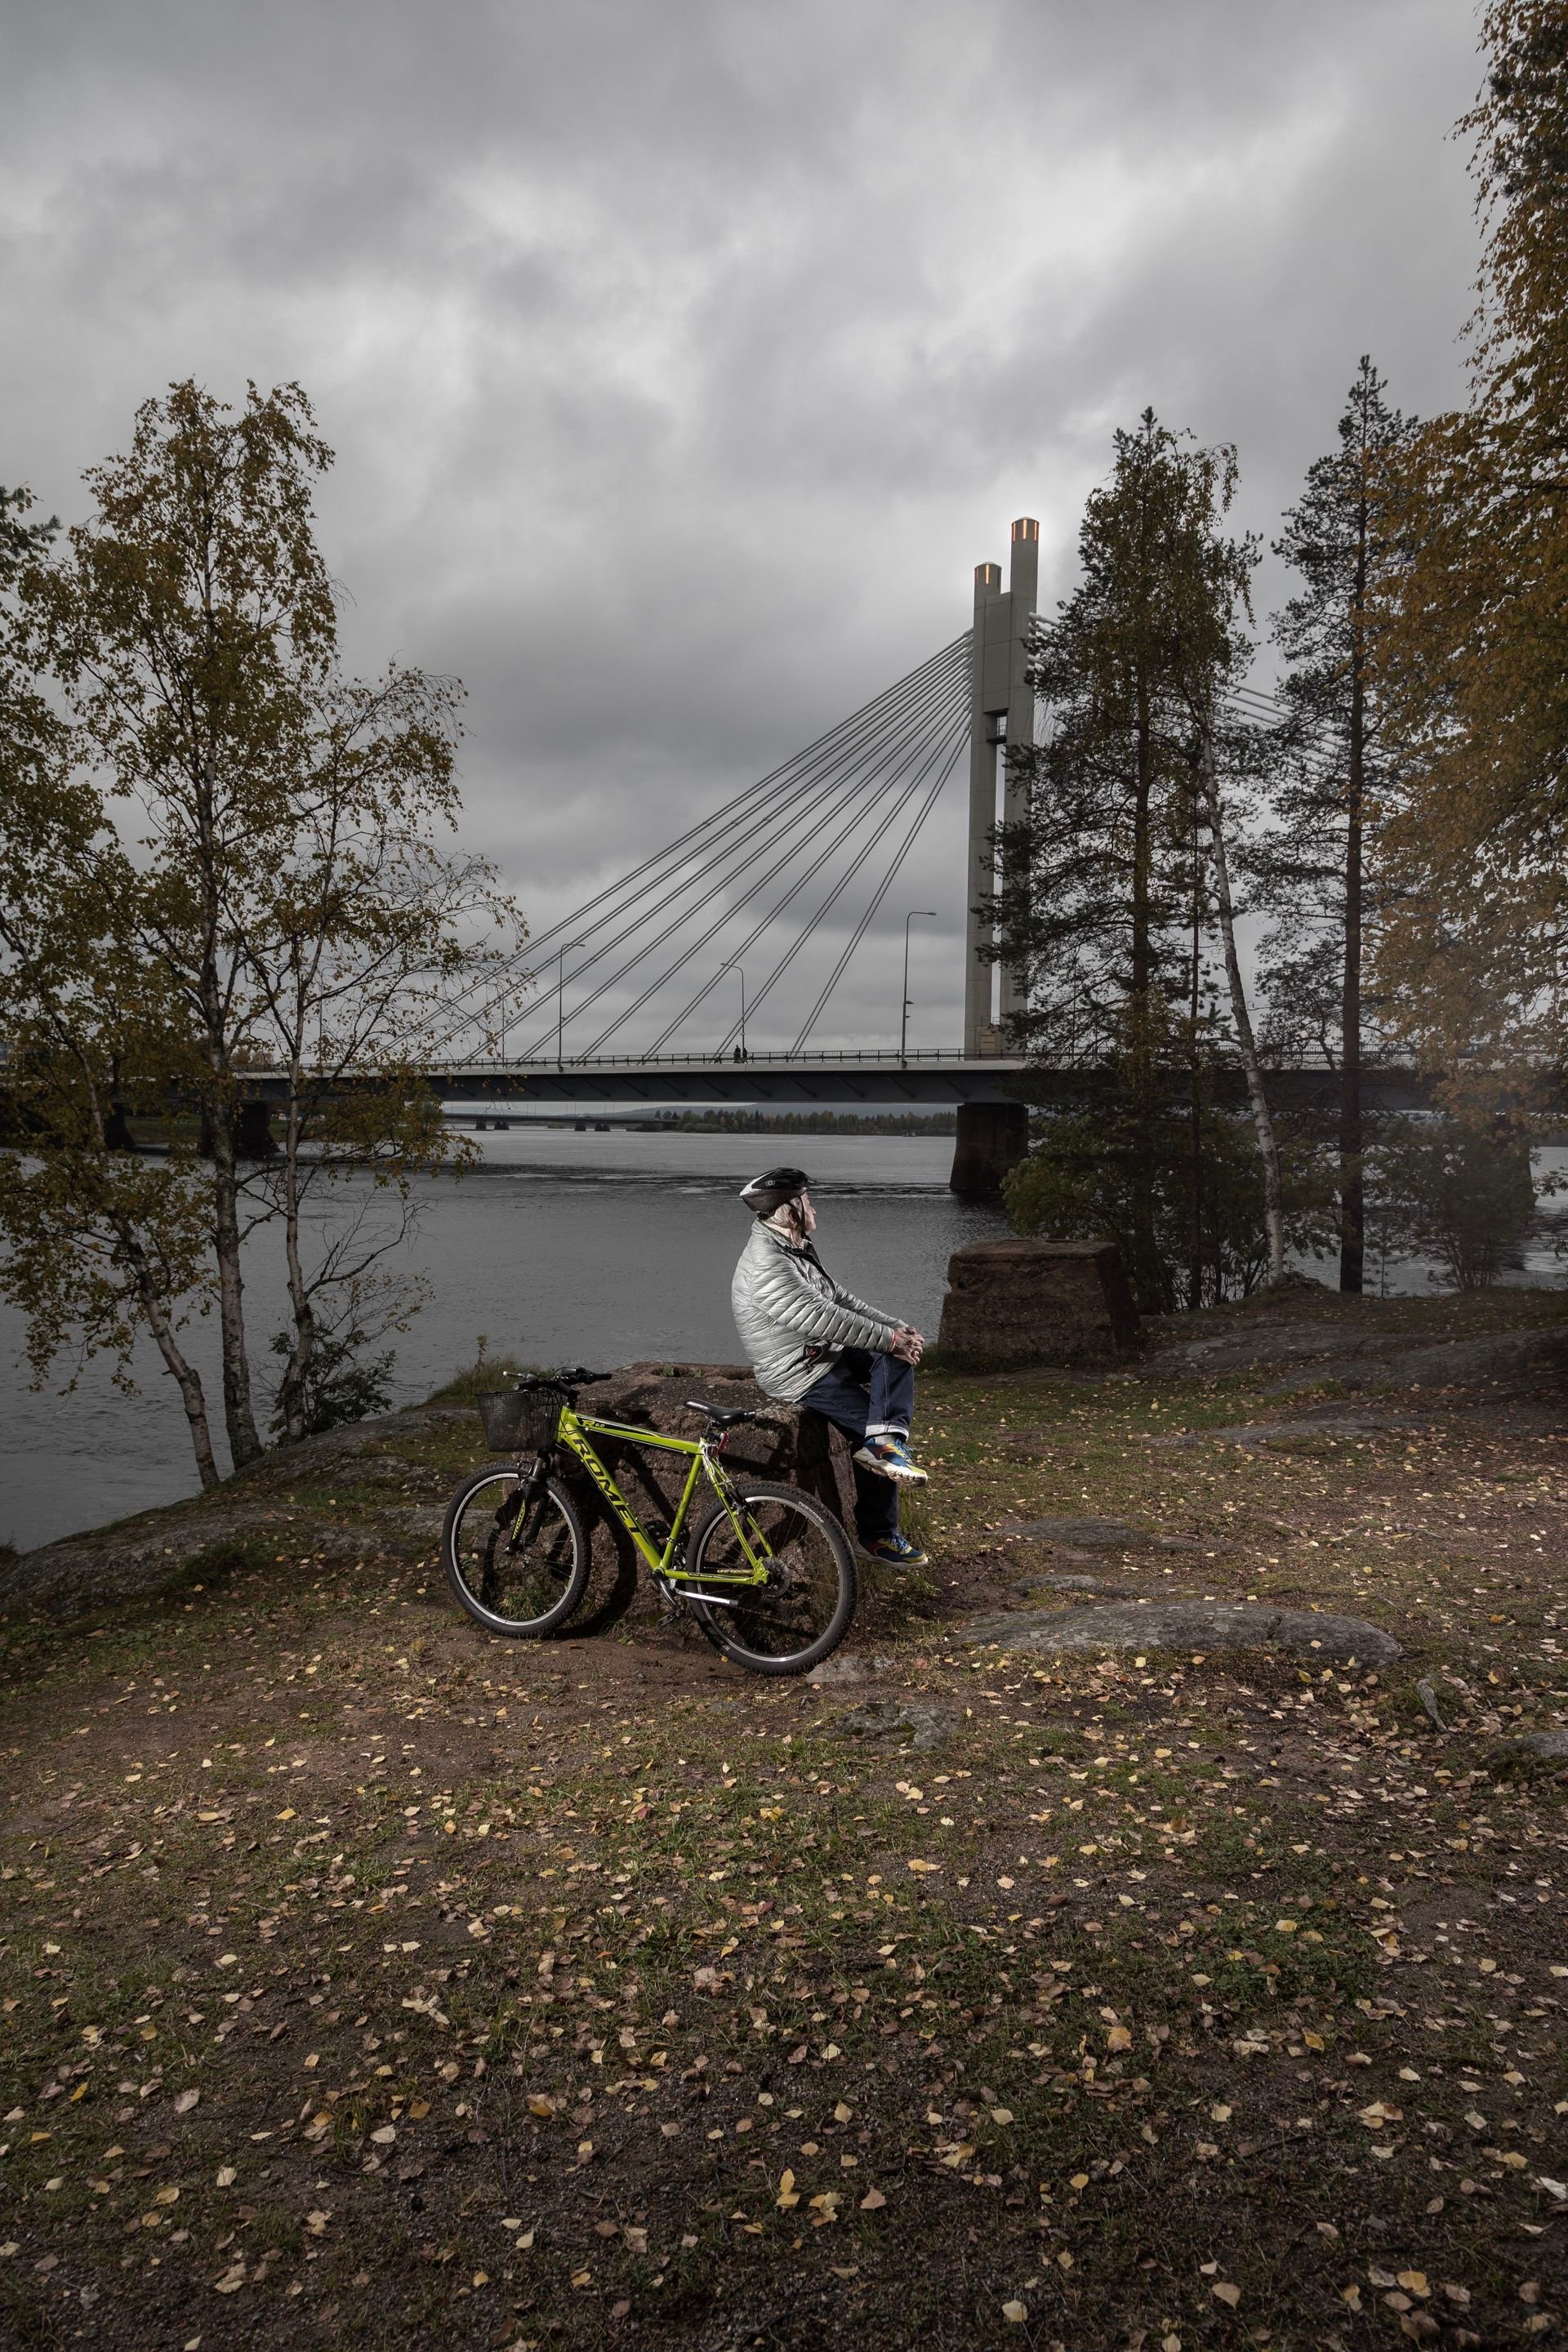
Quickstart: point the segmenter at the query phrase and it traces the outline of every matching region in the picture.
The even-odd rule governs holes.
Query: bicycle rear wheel
[[[450,1589],[462,1608],[487,1631],[513,1637],[542,1638],[563,1624],[580,1601],[588,1577],[589,1546],[576,1506],[563,1486],[552,1478],[523,1510],[525,1482],[515,1466],[490,1465],[473,1473],[458,1488],[447,1509],[441,1550]]]
[[[847,1633],[858,1596],[854,1554],[844,1529],[826,1506],[794,1487],[771,1483],[733,1481],[738,1507],[765,1539],[771,1557],[764,1584],[720,1588],[707,1600],[686,1585],[679,1588],[701,1630],[724,1655],[752,1671],[775,1677],[805,1672],[831,1654]],[[740,1574],[750,1566],[724,1503],[716,1501],[690,1535],[687,1573],[694,1578]]]

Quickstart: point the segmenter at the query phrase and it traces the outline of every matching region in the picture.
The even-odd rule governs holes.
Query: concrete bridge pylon
[[[1024,1009],[1026,988],[1023,971],[993,961],[996,929],[985,910],[996,889],[993,835],[999,821],[1010,823],[1023,817],[1026,789],[1018,761],[1007,755],[1034,744],[1035,700],[1027,672],[1037,604],[1039,526],[1036,518],[1020,517],[1012,525],[1008,586],[1003,589],[1001,566],[985,562],[975,568],[972,658],[964,1036],[964,1055],[974,1058],[1001,1052],[1008,1019]]]

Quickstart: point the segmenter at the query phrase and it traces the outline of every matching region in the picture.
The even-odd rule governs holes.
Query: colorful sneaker
[[[904,1568],[919,1568],[928,1564],[929,1556],[921,1548],[899,1531],[891,1535],[869,1539],[858,1538],[858,1547],[863,1556],[876,1561]]]
[[[868,1439],[854,1452],[853,1460],[876,1474],[900,1484],[921,1485],[927,1483],[928,1474],[914,1462],[904,1440],[889,1434],[880,1434]]]

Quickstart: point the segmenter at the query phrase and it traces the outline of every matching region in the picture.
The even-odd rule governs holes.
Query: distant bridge
[[[1000,758],[1005,747],[1034,741],[1034,695],[1030,675],[1039,525],[1026,517],[1013,524],[1010,587],[994,562],[976,567],[971,625],[913,671],[531,938],[500,962],[477,962],[444,1013],[440,1063],[475,1070],[497,1061],[531,1087],[566,1062],[580,1078],[633,1068],[707,1079],[718,1064],[738,1060],[749,1071],[838,1072],[847,1099],[878,1099],[961,1103],[997,1099],[1005,1019],[1024,1005],[1021,977],[995,958],[994,830],[1018,813],[1022,777]],[[931,1002],[928,956],[910,927],[940,914],[888,898],[952,776],[968,767],[967,852],[921,894],[944,897],[964,929],[964,1011],[961,1049],[907,1053],[911,1004]],[[812,1043],[872,926],[883,948],[902,944],[901,1003],[856,1005],[854,1030],[883,1027],[900,1050],[826,1052]],[[792,1040],[783,1052],[750,1053],[763,1018]],[[906,1091],[886,1074],[894,1066],[923,1073]]]
[[[599,1057],[523,1063],[488,1061],[444,1066],[430,1076],[444,1102],[640,1103],[653,1106],[701,1102],[738,1108],[764,1106],[784,1108],[838,1105],[879,1111],[1016,1103],[1016,1083],[1026,1072],[1023,1060],[994,1055],[971,1059],[950,1050],[925,1049],[904,1055],[879,1050]]]
[[[651,1114],[665,1107],[701,1104],[734,1109],[805,1110],[830,1107],[877,1113],[952,1108],[957,1114],[952,1189],[972,1198],[994,1193],[1004,1172],[1026,1149],[1029,1102],[1046,1105],[1116,1086],[1115,1074],[1045,1068],[1016,1057],[924,1049],[901,1055],[890,1051],[618,1056],[521,1062],[460,1059],[427,1070],[430,1089],[448,1107],[512,1107],[539,1119],[559,1106],[558,1115],[594,1118],[597,1107],[616,1108],[616,1123],[624,1124],[635,1106]],[[1323,1066],[1266,1071],[1266,1090],[1274,1109],[1331,1115],[1338,1104],[1339,1073]],[[1364,1074],[1362,1097],[1369,1108],[1400,1112],[1431,1107],[1428,1083],[1409,1068],[1388,1067]],[[245,1148],[266,1152],[268,1108],[287,1093],[283,1073],[247,1071]],[[1240,1069],[1215,1074],[1221,1095],[1240,1108],[1246,1100]],[[1181,1073],[1171,1073],[1171,1087],[1180,1093]]]
[[[1031,668],[1037,607],[1039,525],[1024,516],[1013,523],[1007,587],[995,562],[975,567],[971,626],[904,678],[525,942],[511,957],[474,965],[420,1046],[433,1086],[446,1103],[766,1107],[953,1108],[958,1127],[952,1183],[962,1192],[989,1192],[1026,1146],[1026,1065],[1001,1050],[1027,1002],[1026,975],[998,957],[994,831],[1022,815],[1026,776],[1006,751],[1035,743],[1036,710]],[[912,925],[936,914],[895,903],[877,937],[902,950],[902,998],[889,1024],[887,1003],[858,1006],[855,1025],[900,1038],[899,1050],[818,1049],[810,1041],[951,777],[968,768],[967,844],[942,887],[963,892],[964,1010],[961,1045],[909,1050]],[[1268,1085],[1281,1104],[1327,1101],[1332,1072],[1279,1072]],[[283,1092],[280,1077],[248,1074],[253,1140],[265,1150],[266,1100]],[[791,1004],[784,1050],[750,1051],[759,1013]],[[1423,1099],[1407,1073],[1368,1080],[1407,1106]],[[1026,1073],[1031,1099],[1049,1099],[1053,1081],[1038,1069]],[[708,1032],[708,1050],[679,1046],[693,1028]],[[1083,1076],[1057,1082],[1081,1094]]]
[[[428,1069],[429,1086],[447,1106],[514,1105],[540,1114],[552,1105],[580,1107],[642,1105],[651,1113],[669,1105],[709,1104],[732,1108],[805,1109],[831,1106],[873,1112],[953,1108],[958,1128],[952,1182],[954,1190],[972,1196],[994,1192],[1003,1172],[1026,1148],[1027,1109],[1016,1092],[1026,1065],[996,1055],[973,1058],[927,1048],[903,1055],[885,1052],[633,1056],[519,1063],[492,1060],[457,1061]],[[288,1082],[283,1074],[251,1070],[244,1082],[249,1113],[242,1146],[260,1153],[268,1148],[266,1121],[269,1103],[284,1098]]]

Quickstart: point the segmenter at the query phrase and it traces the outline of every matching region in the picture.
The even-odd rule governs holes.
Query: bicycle
[[[491,1463],[470,1474],[450,1499],[441,1549],[448,1583],[461,1608],[488,1632],[513,1637],[545,1638],[563,1629],[583,1599],[590,1570],[590,1542],[578,1504],[560,1474],[568,1454],[580,1465],[641,1556],[668,1606],[686,1609],[715,1649],[752,1672],[778,1676],[805,1673],[832,1654],[848,1632],[858,1595],[854,1551],[843,1528],[826,1506],[792,1486],[727,1472],[720,1459],[734,1428],[762,1418],[754,1412],[687,1402],[710,1426],[695,1441],[577,1412],[577,1391],[612,1376],[579,1369],[528,1378],[479,1400],[489,1444],[520,1448],[513,1464]],[[595,1434],[691,1459],[668,1525],[650,1536],[593,1446]],[[712,1498],[692,1519],[693,1500],[704,1480]]]

